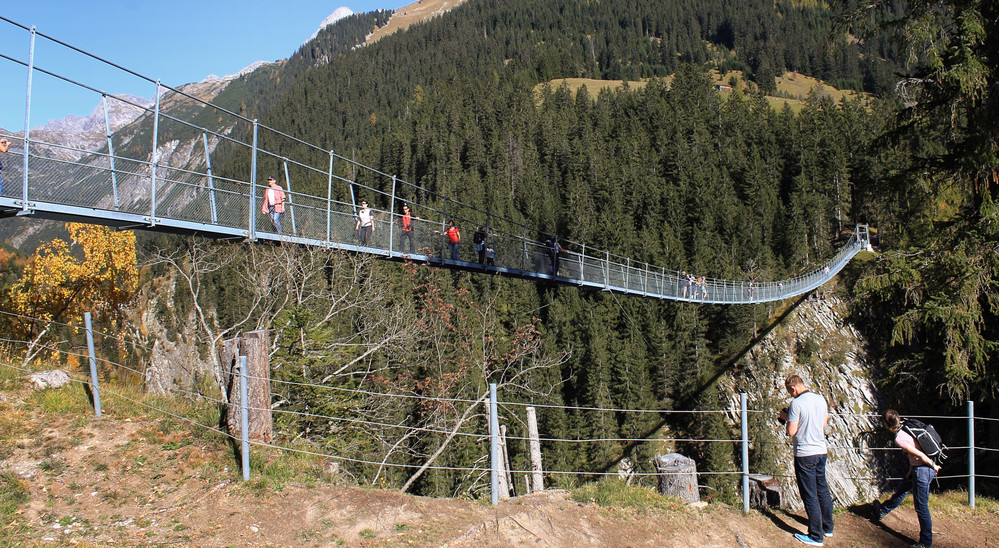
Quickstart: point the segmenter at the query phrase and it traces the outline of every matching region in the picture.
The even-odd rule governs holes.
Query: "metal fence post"
[[[154,109],[153,131],[152,154],[152,160],[150,182],[150,196],[151,200],[150,207],[150,226],[156,226],[156,208],[157,194],[156,190],[157,172],[157,168],[159,163],[158,144],[158,132],[160,113],[160,81],[156,80],[156,85]]]
[[[34,70],[34,61],[36,30],[34,26],[31,26],[30,33],[27,74],[27,86],[24,127],[23,146],[22,201],[22,211],[26,213],[29,211],[28,193],[29,171],[30,133],[30,121],[32,90],[32,78]]]
[[[255,193],[257,189],[257,168],[258,146],[258,122],[255,118],[252,122],[252,146],[250,175],[249,179],[248,202],[248,238],[251,242],[256,240],[256,202]]]
[[[498,476],[500,464],[499,447],[499,431],[498,420],[497,387],[495,383],[490,383],[489,388],[490,392],[489,405],[490,454],[491,470],[491,502],[494,507],[498,504],[499,496],[499,478]]]
[[[332,233],[331,229],[332,217],[332,189],[334,160],[334,151],[330,149],[329,154],[328,189],[327,193],[326,210],[327,221],[326,226],[326,242],[330,244]]]
[[[205,151],[205,158],[207,179],[210,195],[209,193],[211,216],[211,220],[212,224],[218,224],[216,197],[215,189],[213,179],[213,175],[210,156],[211,151],[209,145],[206,131],[201,133]]]
[[[111,170],[112,187],[112,191],[114,203],[114,208],[116,211],[120,210],[120,203],[119,199],[114,150],[113,144],[112,133],[110,125],[108,103],[107,98],[107,94],[103,94],[102,98],[105,126],[109,158]]]
[[[297,233],[295,214],[295,209],[293,201],[293,193],[291,187],[290,176],[287,163],[287,159],[284,159],[283,164],[283,169],[285,178],[287,194],[287,203],[291,221],[291,231],[292,235],[298,234]]]
[[[394,217],[397,211],[395,203],[396,203],[396,195],[397,179],[396,175],[392,175],[392,191],[390,201],[390,210],[388,215],[389,227],[388,233],[389,235],[389,240],[387,248],[389,252],[388,256],[392,257],[394,253]]]
[[[749,482],[749,467],[748,424],[747,393],[741,391],[740,396],[741,412],[740,416],[741,428],[742,464],[742,482],[743,512],[748,513],[750,509]]]
[[[248,399],[247,376],[247,356],[239,356],[240,374],[240,408],[241,440],[242,474],[244,480],[248,480],[250,476],[249,447],[248,422]]]
[[[974,422],[974,402],[970,400],[967,403],[968,427],[968,475],[969,473],[968,488],[969,506],[975,509],[975,445]]]
[[[93,334],[91,318],[91,314],[89,311],[84,313],[85,327],[91,379],[91,389],[94,403],[95,415],[99,418],[102,414],[99,391],[98,377],[93,339]]]

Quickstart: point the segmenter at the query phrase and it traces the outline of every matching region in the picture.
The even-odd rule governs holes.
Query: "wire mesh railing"
[[[780,300],[810,292],[836,275],[855,254],[868,246],[866,227],[860,225],[830,261],[803,275],[776,281],[719,279],[640,262],[526,226],[522,221],[500,217],[260,123],[1,17],[0,23],[25,32],[29,44],[27,60],[0,53],[0,70],[19,69],[27,73],[25,129],[18,134],[1,133],[15,142],[5,159],[0,200],[0,212],[201,234],[217,238],[280,241],[369,253],[388,258],[426,261],[445,266],[654,298],[714,304],[756,303]],[[58,86],[62,92],[87,95],[104,105],[105,136],[84,150],[61,144],[29,130],[33,86]],[[91,72],[77,76],[41,68],[46,59],[35,55],[35,40],[45,40],[63,55],[132,77],[149,86],[155,100],[148,103],[114,95],[89,80]],[[286,209],[275,222],[262,211],[266,175],[275,175],[285,187]],[[370,202],[374,216],[370,238],[357,228],[360,201]],[[109,111],[123,108],[142,113],[125,126],[112,122]],[[463,232],[454,254],[443,235],[450,220]],[[402,231],[402,204],[410,206],[413,230]],[[46,79],[34,83],[31,76],[36,73]],[[472,232],[481,234],[481,242],[473,241]],[[207,128],[202,120],[213,120],[216,125]]]

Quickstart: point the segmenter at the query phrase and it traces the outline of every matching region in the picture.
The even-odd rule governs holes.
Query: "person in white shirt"
[[[825,431],[828,421],[828,410],[825,398],[808,390],[799,375],[790,375],[785,382],[785,387],[793,398],[788,408],[781,410],[779,418],[782,422],[786,421],[786,433],[794,439],[795,477],[808,519],[808,534],[794,533],[795,539],[807,545],[822,546],[824,537],[831,537],[833,533],[833,507],[825,473],[827,454]]]
[[[360,203],[360,208],[357,213],[357,220],[355,224],[355,229],[358,233],[359,243],[364,246],[368,246],[370,238],[374,231],[373,218],[373,214],[366,201],[362,200]]]

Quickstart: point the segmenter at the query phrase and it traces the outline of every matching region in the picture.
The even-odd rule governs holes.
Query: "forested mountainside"
[[[527,1],[496,3],[466,2],[448,13],[374,46],[331,60],[329,64],[312,72],[276,106],[269,119],[325,148],[360,147],[384,131],[390,121],[403,114],[416,89],[438,82],[478,81],[484,84],[491,79],[528,84],[570,77],[631,80],[673,74],[683,63],[710,63],[724,70],[741,68],[767,91],[773,89],[773,77],[788,70],[816,76],[841,87],[882,91],[890,88],[894,54],[875,37],[866,43],[871,48],[861,57],[858,42],[832,36],[832,14],[827,8],[792,2],[728,2],[714,0],[599,2]],[[302,117],[305,111],[319,116]]]
[[[857,328],[870,336],[871,375],[901,411],[976,397],[989,412],[994,395],[995,301],[995,146],[962,137],[979,135],[994,103],[985,88],[953,84],[972,72],[943,54],[933,64],[909,64],[927,95],[836,102],[816,92],[798,109],[774,109],[763,94],[777,74],[792,70],[875,92],[893,89],[894,47],[881,29],[853,36],[833,31],[831,11],[799,2],[472,2],[366,47],[355,48],[363,29],[382,15],[342,20],[287,62],[247,76],[222,94],[219,101],[276,129],[492,213],[638,260],[708,276],[771,281],[802,272],[827,257],[856,222],[876,227],[885,254],[854,263],[836,288],[848,296],[864,290],[852,303]],[[474,493],[481,481],[455,471],[483,454],[472,440],[447,436],[456,423],[485,421],[463,404],[419,404],[400,396],[389,403],[318,389],[318,385],[478,402],[488,382],[500,383],[504,401],[626,409],[717,408],[724,399],[713,383],[784,308],[699,306],[558,289],[492,277],[370,261],[337,253],[146,237],[139,244],[148,266],[133,317],[134,335],[153,349],[137,351],[158,386],[211,391],[219,339],[253,328],[271,330],[275,380],[289,383],[274,392],[280,436],[365,461],[350,468],[357,477],[431,494]],[[628,439],[663,434],[712,438],[734,435],[720,415],[592,414],[565,408],[539,411],[543,438]],[[610,470],[624,457],[645,468],[660,445],[599,441],[577,451],[549,442],[544,449],[552,466],[595,472]],[[537,83],[578,76],[648,81],[593,95],[557,85],[535,93]],[[720,95],[707,73],[710,68],[740,68],[750,77]],[[732,451],[695,446],[690,451],[711,469],[725,468]],[[979,168],[951,171],[946,161],[977,142]],[[970,60],[981,59],[980,47],[995,46],[994,16],[988,33],[969,35]],[[219,157],[219,174],[246,175],[247,158]],[[421,475],[368,463],[422,466],[433,456],[436,467]],[[296,190],[326,194],[327,180],[296,181]],[[887,1],[873,21],[905,18]],[[391,423],[424,429],[418,436],[391,429]],[[938,110],[920,109],[919,97],[932,97]],[[359,416],[381,426],[342,425]],[[297,158],[307,152],[274,147],[262,146]],[[946,105],[962,123],[947,128]],[[932,76],[952,87],[929,90]],[[259,174],[278,171],[264,159]],[[389,207],[356,189],[377,208]],[[109,344],[109,354],[132,352]],[[952,24],[954,13],[932,24]]]

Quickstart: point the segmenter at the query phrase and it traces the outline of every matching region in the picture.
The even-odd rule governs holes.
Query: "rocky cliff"
[[[783,489],[785,505],[795,509],[801,507],[794,478],[791,444],[777,420],[778,410],[788,404],[789,399],[783,380],[792,373],[801,376],[810,390],[825,397],[830,408],[830,420],[827,432],[829,447],[827,477],[836,506],[843,506],[870,501],[878,493],[879,481],[875,471],[879,456],[870,448],[884,445],[884,437],[879,430],[877,395],[865,358],[864,342],[857,330],[846,321],[846,304],[832,293],[820,293],[807,299],[795,308],[782,323],[765,336],[743,359],[737,372],[720,382],[728,386],[730,418],[736,426],[739,414],[739,392],[747,391],[750,410],[759,410],[751,432],[751,470],[772,473],[778,477]]]

